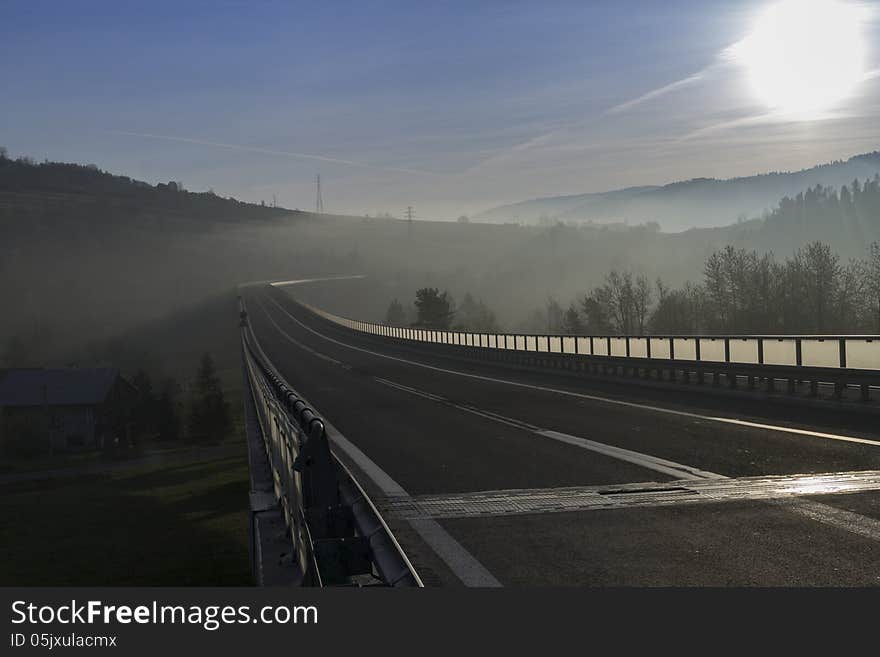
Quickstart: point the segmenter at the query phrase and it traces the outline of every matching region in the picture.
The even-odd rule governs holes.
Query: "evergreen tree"
[[[451,298],[447,292],[440,293],[437,288],[422,288],[417,291],[415,304],[417,311],[417,317],[416,326],[423,328],[439,330],[449,330],[455,312]]]
[[[385,320],[386,324],[393,326],[404,326],[406,323],[406,313],[404,307],[396,297],[390,304],[386,312],[386,316]]]
[[[189,432],[192,439],[200,441],[218,441],[225,437],[230,428],[230,416],[228,404],[225,400],[221,385],[213,359],[209,354],[205,354],[200,363],[195,380],[189,420]]]

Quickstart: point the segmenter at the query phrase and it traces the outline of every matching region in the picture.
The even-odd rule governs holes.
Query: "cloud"
[[[712,67],[708,67],[692,75],[648,92],[638,97],[605,110],[605,114],[616,114],[628,111],[639,105],[696,83],[705,79]]]
[[[219,142],[200,139],[126,131],[110,131],[110,134],[121,135],[191,144],[278,156],[319,161],[361,168],[390,171],[420,175],[435,176],[440,175],[431,172],[415,169],[372,164],[314,154],[286,151]]]

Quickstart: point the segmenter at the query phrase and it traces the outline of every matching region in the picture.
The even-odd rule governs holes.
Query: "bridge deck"
[[[519,513],[479,513],[486,494],[513,489],[546,489],[546,497],[557,500],[561,488],[600,491],[652,489],[673,498],[692,481],[695,489],[729,478],[725,490],[754,490],[739,478],[880,470],[880,430],[874,417],[820,408],[795,408],[748,399],[689,394],[685,387],[645,388],[601,380],[578,380],[549,373],[515,370],[490,363],[464,362],[345,330],[309,313],[276,288],[244,288],[251,324],[266,353],[287,380],[311,400],[347,441],[337,442],[336,452],[356,471],[428,584],[500,584],[747,585],[880,584],[880,480],[876,476],[788,477],[789,488],[764,485],[759,495],[717,495],[718,499],[688,503],[684,493],[671,504],[608,504],[601,508],[543,509],[534,505]],[[457,500],[461,512],[452,517],[411,512],[423,496]],[[848,489],[840,481],[859,481]]]

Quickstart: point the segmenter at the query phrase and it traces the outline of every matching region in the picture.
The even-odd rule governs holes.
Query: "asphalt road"
[[[313,315],[290,299],[296,288],[244,287],[251,324],[264,351],[287,380],[332,424],[336,453],[352,468],[378,505],[428,585],[614,585],[645,586],[710,585],[880,585],[880,423],[876,416],[823,408],[793,407],[755,399],[698,394],[679,384],[647,388],[612,380],[569,377],[427,354],[415,347],[348,331]]]

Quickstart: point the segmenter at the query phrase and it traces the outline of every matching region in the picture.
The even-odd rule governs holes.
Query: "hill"
[[[724,226],[746,218],[759,217],[775,208],[781,198],[794,195],[816,185],[836,187],[851,183],[855,179],[870,179],[880,171],[880,150],[794,172],[776,172],[724,180],[701,178],[654,187],[638,187],[600,193],[535,199],[491,209],[473,217],[480,221],[537,223],[553,220],[577,223],[581,222],[638,224],[656,222],[666,231],[675,232],[690,228]]]
[[[0,316],[0,359],[13,358],[20,364],[85,362],[78,354],[112,336],[120,336],[111,349],[92,350],[97,361],[133,361],[176,361],[190,344],[210,345],[202,336],[186,342],[174,327],[193,322],[187,308],[234,337],[236,312],[231,307],[228,325],[222,323],[222,308],[236,284],[245,281],[367,273],[362,284],[304,286],[300,292],[330,310],[369,319],[382,319],[393,297],[408,302],[420,286],[444,287],[459,301],[468,293],[488,304],[504,327],[516,328],[549,298],[574,299],[601,282],[611,269],[628,270],[675,287],[700,278],[707,257],[728,244],[787,257],[810,240],[823,240],[844,258],[864,257],[867,244],[880,238],[880,181],[874,178],[840,189],[808,187],[777,201],[768,216],[719,227],[695,228],[679,233],[663,232],[656,226],[561,225],[529,226],[480,223],[433,222],[299,213],[141,183],[76,165],[39,165],[20,161],[15,167],[0,167],[0,191],[6,203],[0,209],[0,289],[6,308]],[[136,328],[167,317],[159,334]],[[24,182],[11,183],[2,171],[17,171]],[[654,193],[646,190],[622,190],[621,197]],[[145,352],[138,344],[163,345]],[[195,365],[182,363],[182,370],[192,370]]]

